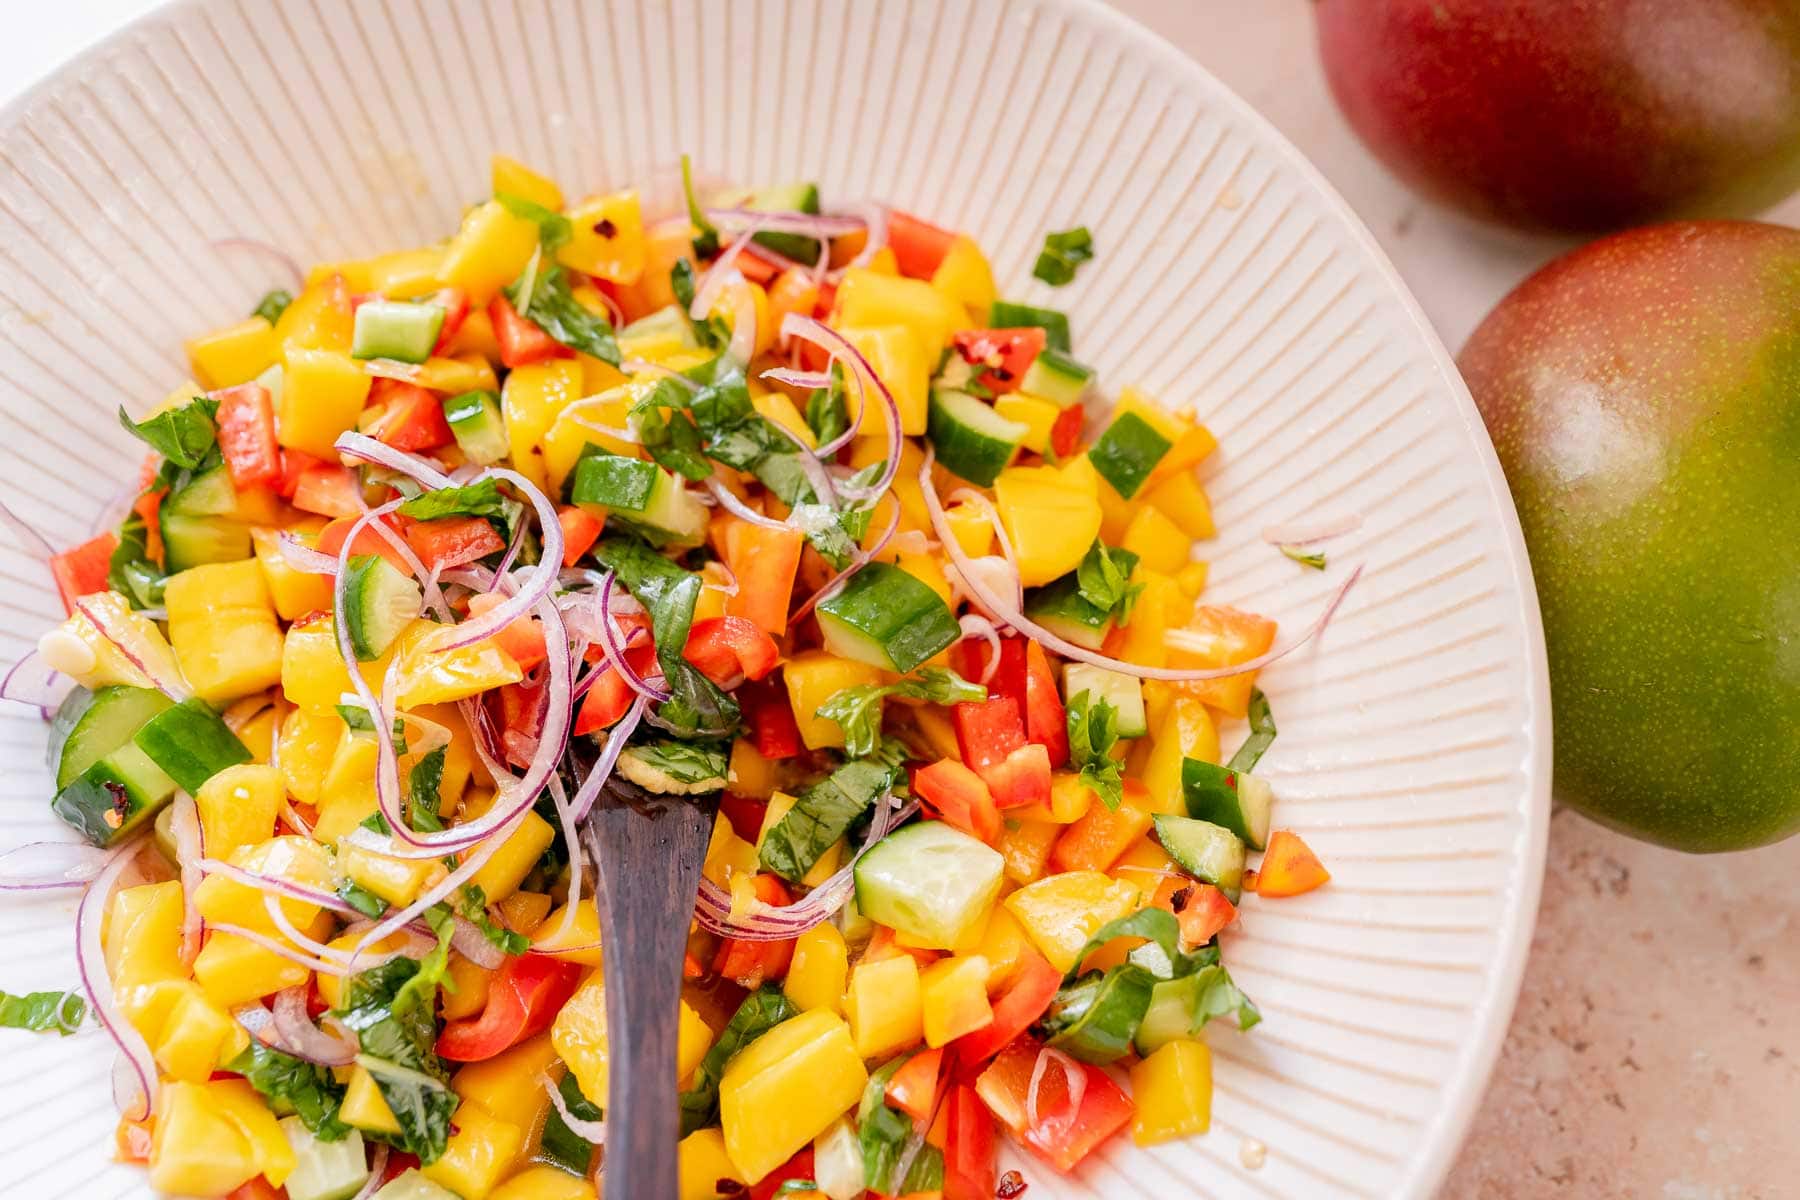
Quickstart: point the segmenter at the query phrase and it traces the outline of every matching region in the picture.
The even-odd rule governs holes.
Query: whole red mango
[[[1375,154],[1409,183],[1475,215],[1528,227],[1592,233],[1673,216],[1750,215],[1800,186],[1800,4],[1792,0],[1316,0],[1320,52],[1331,88],[1352,127]]]

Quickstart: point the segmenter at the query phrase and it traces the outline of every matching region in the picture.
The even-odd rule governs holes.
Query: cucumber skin
[[[213,563],[238,561],[250,557],[252,550],[248,526],[226,517],[163,512],[160,519],[165,548],[165,561],[169,574],[176,574],[191,567]]]
[[[894,918],[901,903],[888,880],[907,878],[910,857],[941,845],[947,831],[969,844],[970,870],[979,865],[991,866],[991,879],[983,881],[966,896],[969,911],[990,907],[1003,883],[1004,861],[998,852],[967,835],[935,821],[921,821],[891,833],[860,858],[853,872],[857,910],[872,920],[900,929]],[[944,949],[955,943],[954,935],[966,931],[967,921],[957,930],[950,929],[948,921],[938,921],[938,928],[922,934],[945,942]],[[911,847],[914,842],[927,843],[916,850]],[[976,850],[987,850],[987,855],[977,855]]]
[[[1184,759],[1181,774],[1183,795],[1189,817],[1217,825],[1228,830],[1254,849],[1263,850],[1266,839],[1266,828],[1260,838],[1253,828],[1245,807],[1243,784],[1247,780],[1254,786],[1267,787],[1247,772],[1235,771],[1196,759]]]
[[[67,787],[60,789],[50,805],[58,817],[102,849],[121,841],[150,819],[172,798],[176,784],[133,744],[127,744],[96,761]],[[107,815],[116,812],[115,797],[124,800],[126,811],[117,827],[106,820]]]
[[[1153,987],[1149,1004],[1134,1036],[1134,1048],[1141,1057],[1146,1057],[1169,1042],[1190,1036],[1199,983],[1198,973],[1175,979],[1160,981]]]
[[[1069,323],[1066,314],[1056,310],[1041,308],[997,299],[990,305],[989,328],[1041,327],[1045,329],[1048,348],[1067,354],[1072,345]]]
[[[1098,473],[1126,500],[1134,497],[1171,447],[1171,443],[1136,413],[1128,412],[1116,417],[1087,454]]]
[[[961,639],[961,628],[941,598],[924,583],[892,564],[871,562],[857,572],[837,595],[817,605],[816,613],[840,624],[850,633],[876,643],[887,658],[889,669],[905,674]]]
[[[1050,401],[1060,408],[1067,408],[1080,402],[1094,374],[1092,370],[1070,358],[1064,353],[1047,347],[1032,362],[1020,384],[1020,390]]]
[[[193,698],[163,710],[148,721],[133,735],[132,742],[183,790],[194,793],[211,777],[228,767],[252,761],[252,754],[204,700]]]
[[[488,466],[504,459],[509,452],[504,420],[498,397],[491,391],[479,389],[459,394],[444,403],[444,413],[458,446],[474,461]]]
[[[417,585],[380,555],[358,555],[351,558],[345,580],[346,622],[353,653],[360,662],[377,660],[396,639],[407,623],[418,614],[422,598]],[[396,581],[412,588],[415,602],[410,616],[390,629],[376,627],[385,624],[388,613],[375,611],[383,600],[382,593],[396,586]]]
[[[237,494],[225,466],[221,464],[190,479],[186,486],[168,497],[161,508],[162,514],[177,514],[193,517],[209,517],[230,516],[237,511]]]
[[[648,506],[657,481],[658,466],[650,461],[602,453],[578,461],[570,494],[572,502],[591,504],[631,512],[641,512]]]
[[[146,722],[173,705],[161,691],[116,685],[93,690],[79,689],[65,699],[53,721],[48,745],[49,761],[59,789],[67,786],[93,763],[131,740]],[[122,724],[131,727],[122,736],[114,738],[112,734]],[[92,744],[96,737],[102,738],[101,744]]]
[[[1240,899],[1245,857],[1245,843],[1222,826],[1200,819],[1156,813],[1153,826],[1164,849],[1182,868],[1202,881],[1217,887],[1235,904]],[[1202,835],[1208,840],[1204,847],[1197,847],[1194,839]]]
[[[1071,699],[1084,690],[1090,693],[1090,700],[1105,700],[1113,706],[1118,716],[1118,732],[1121,737],[1134,738],[1146,736],[1148,732],[1146,714],[1141,685],[1135,678],[1084,663],[1071,663],[1065,669],[1064,681],[1065,699]]]
[[[946,400],[945,396],[959,396],[969,404],[980,405],[984,412],[992,413],[980,400],[962,393],[947,393],[934,389],[930,397],[928,411],[928,437],[937,452],[938,461],[953,474],[981,487],[991,487],[998,476],[1013,459],[1028,432],[1025,426],[994,415],[994,419],[1015,427],[1016,435],[1009,441],[993,433],[973,428],[956,409],[958,402]]]

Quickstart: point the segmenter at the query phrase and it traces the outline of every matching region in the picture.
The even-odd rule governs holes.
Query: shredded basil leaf
[[[1084,225],[1068,230],[1046,234],[1044,246],[1035,262],[1033,273],[1035,277],[1053,286],[1066,285],[1074,279],[1077,267],[1082,263],[1091,260],[1094,255],[1091,233]]]
[[[424,492],[400,505],[400,513],[415,520],[426,521],[458,516],[484,517],[505,520],[509,515],[508,502],[500,493],[497,480],[484,478],[470,484]]]
[[[406,986],[426,968],[420,961],[399,957],[350,977],[345,986],[342,1006],[335,1014],[344,1026],[356,1034],[362,1051],[357,1060],[372,1076],[401,1129],[397,1134],[369,1134],[418,1157],[427,1166],[445,1153],[456,1097],[448,1087],[448,1069],[436,1053],[435,985]]]
[[[55,1032],[62,1036],[69,1036],[79,1029],[86,1015],[86,1003],[76,991],[46,991],[22,994],[0,993],[0,1027],[40,1032]]]
[[[107,581],[109,588],[126,596],[134,609],[161,606],[166,576],[161,566],[149,559],[147,526],[143,517],[134,512],[124,519],[118,531],[118,544],[110,557]]]
[[[846,754],[853,758],[866,757],[874,752],[880,739],[884,697],[892,696],[915,699],[943,705],[965,702],[981,702],[987,698],[987,689],[982,685],[970,682],[947,668],[927,667],[914,676],[886,686],[863,685],[843,689],[833,694],[818,710],[818,715],[836,722],[844,732]]]
[[[700,318],[692,317],[692,307],[697,291],[696,269],[691,261],[684,257],[677,261],[671,271],[671,288],[680,309],[696,339],[704,349],[722,350],[730,341],[730,329],[722,318],[710,315]]]
[[[340,898],[358,912],[371,919],[378,919],[387,912],[389,906],[385,900],[352,881],[346,879],[338,885],[337,891]]]
[[[375,729],[372,716],[367,708],[360,704],[338,703],[333,707],[352,731],[359,732],[374,733]],[[396,716],[392,729],[393,748],[397,755],[408,753],[408,748],[404,733],[404,720]]]
[[[684,153],[681,157],[681,168],[684,193],[690,221],[697,231],[692,244],[696,255],[701,258],[709,258],[720,250],[719,230],[707,219],[694,190],[690,157]]]
[[[494,198],[514,216],[538,224],[540,244],[546,252],[553,252],[569,241],[572,235],[572,225],[568,218],[559,213],[526,198],[511,193],[497,192]]]
[[[421,757],[410,772],[408,786],[410,803],[408,815],[414,829],[423,832],[438,832],[444,828],[438,809],[441,799],[440,792],[448,747],[438,747]]]
[[[569,1128],[553,1105],[546,1117],[541,1139],[542,1150],[560,1165],[578,1176],[584,1177],[588,1175],[595,1146]],[[581,1121],[597,1121],[603,1119],[603,1110],[583,1095],[573,1072],[567,1070],[557,1087],[571,1115]]]
[[[1227,770],[1238,772],[1251,772],[1275,739],[1278,732],[1267,697],[1260,689],[1252,689],[1247,714],[1251,731],[1226,765]]]
[[[701,743],[669,739],[659,739],[627,747],[620,757],[621,773],[647,790],[663,793],[695,794],[723,789],[727,781],[728,767],[728,746],[720,742]],[[663,786],[653,786],[650,780]]]
[[[261,317],[273,324],[277,322],[293,301],[293,295],[284,289],[273,289],[264,294],[252,311],[252,315]]]
[[[805,417],[809,428],[821,446],[840,436],[849,429],[846,377],[841,363],[833,362],[830,373],[830,387],[815,389],[809,395]]]
[[[695,422],[686,411],[689,401],[689,391],[670,378],[664,378],[633,404],[628,416],[631,425],[651,458],[665,468],[690,480],[703,480],[712,474],[713,469],[702,450],[702,436]]]
[[[1144,589],[1143,583],[1128,583],[1130,567],[1120,565],[1118,553],[1111,550],[1097,539],[1079,564],[1076,574],[1078,596],[1100,612],[1113,615],[1116,625],[1127,625],[1137,598]]]
[[[321,1141],[336,1143],[348,1135],[350,1127],[338,1118],[343,1091],[329,1069],[273,1049],[252,1038],[244,1051],[224,1065],[222,1069],[242,1075],[269,1103],[276,1116],[297,1115],[308,1130]]]
[[[827,776],[802,791],[789,811],[768,831],[759,854],[759,862],[766,869],[792,882],[800,882],[816,863],[880,797],[889,791],[904,774],[896,767],[868,758],[844,763]]]
[[[1067,728],[1070,745],[1070,761],[1079,771],[1081,782],[1095,792],[1109,809],[1117,810],[1123,798],[1122,764],[1112,757],[1111,751],[1119,740],[1117,710],[1110,702],[1092,696],[1086,689],[1069,700],[1066,713]]]
[[[750,1043],[784,1021],[798,1015],[800,1011],[777,985],[765,985],[745,998],[695,1071],[695,1086],[679,1095],[682,1137],[714,1123],[718,1115],[719,1085],[729,1060]]]
[[[522,316],[536,324],[560,344],[618,366],[622,359],[613,328],[607,318],[584,307],[574,297],[565,271],[560,266],[539,264],[535,271],[529,266],[522,277],[507,289],[507,295]]]
[[[899,1186],[890,1186],[906,1143],[914,1133],[915,1127],[912,1117],[887,1105],[885,1098],[886,1087],[896,1072],[913,1056],[903,1053],[871,1074],[859,1104],[857,1116],[858,1142],[862,1152],[865,1185],[878,1192],[900,1194],[937,1191],[943,1187],[944,1165],[941,1151],[930,1145],[922,1146]]]
[[[118,411],[119,420],[125,429],[149,445],[176,468],[196,471],[216,444],[217,432],[215,422],[218,402],[205,397],[196,397],[187,405],[162,411],[139,422],[133,422],[121,405]]]
[[[682,657],[702,584],[699,577],[638,542],[609,538],[595,547],[595,557],[650,613],[654,643],[672,699],[663,703],[651,717],[651,723],[680,738],[725,736],[737,729],[741,714],[737,703]]]

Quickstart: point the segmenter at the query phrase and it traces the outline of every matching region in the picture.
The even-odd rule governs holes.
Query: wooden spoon
[[[609,1068],[602,1194],[612,1200],[678,1200],[677,1145],[680,1133],[676,1068],[678,1013],[685,948],[718,796],[678,797],[650,795],[618,779],[604,789],[587,824],[587,839],[600,879]]]

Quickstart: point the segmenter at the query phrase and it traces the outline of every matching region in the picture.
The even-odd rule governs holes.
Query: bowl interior
[[[1321,641],[1264,673],[1281,732],[1265,768],[1280,797],[1276,824],[1301,831],[1333,871],[1332,885],[1302,899],[1248,903],[1226,959],[1267,1018],[1251,1035],[1210,1028],[1218,1078],[1210,1135],[1140,1151],[1123,1139],[1072,1180],[1023,1163],[1035,1196],[1425,1197],[1448,1166],[1505,1031],[1535,910],[1548,798],[1548,711],[1540,633],[1523,545],[1491,450],[1454,369],[1372,241],[1299,155],[1209,75],[1140,29],[1088,0],[613,0],[360,4],[352,0],[293,0],[252,13],[225,0],[185,0],[114,36],[0,115],[0,497],[58,546],[81,540],[134,479],[140,454],[113,416],[121,403],[139,412],[186,378],[182,338],[241,317],[283,270],[258,252],[215,248],[218,238],[257,238],[307,262],[353,257],[442,238],[487,190],[488,153],[504,151],[554,174],[571,194],[639,185],[653,202],[673,195],[676,156],[686,149],[708,176],[748,183],[816,178],[829,205],[876,197],[978,237],[1010,297],[1064,309],[1107,391],[1129,383],[1206,420],[1222,444],[1204,472],[1219,528],[1205,600],[1273,614],[1290,635],[1306,626],[1353,563],[1366,571]],[[7,1194],[80,1197],[146,1194],[141,1173],[107,1163],[109,1044],[94,1034],[19,1042],[0,1063],[0,1153],[10,1165]],[[55,836],[37,714],[0,713],[0,843]],[[72,984],[71,901],[50,898],[0,905],[12,990]],[[40,562],[10,541],[0,547],[0,662],[16,659],[61,611]],[[1265,525],[1351,513],[1362,526],[1330,544],[1327,571],[1304,570],[1260,539]],[[1028,276],[1043,233],[1082,223],[1099,251],[1072,286],[1051,290]],[[1260,1170],[1240,1154],[1253,1140],[1268,1148]]]

